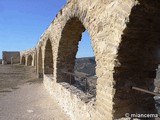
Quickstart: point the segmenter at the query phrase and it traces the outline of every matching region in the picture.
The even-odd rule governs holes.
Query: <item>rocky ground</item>
[[[95,57],[83,57],[85,58],[80,58],[76,59],[75,67],[75,71],[76,71],[88,74],[88,75],[93,76],[95,75],[95,68],[96,66]]]
[[[63,112],[59,107],[57,102],[51,98],[51,97],[45,89],[42,83],[42,80],[38,79],[36,79],[35,73],[35,69],[32,67],[28,67],[16,65],[0,65],[0,120],[69,120],[69,119]]]

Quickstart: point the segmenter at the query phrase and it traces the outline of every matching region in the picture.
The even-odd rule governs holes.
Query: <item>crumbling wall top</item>
[[[20,51],[20,56],[31,54],[33,54],[35,52],[35,48],[31,48],[29,49],[25,49],[27,50]]]

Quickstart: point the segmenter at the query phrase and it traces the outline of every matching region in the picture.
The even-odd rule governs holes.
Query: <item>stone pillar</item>
[[[13,57],[11,57],[11,64],[13,64]]]
[[[2,60],[2,64],[5,65],[8,63],[4,60]]]

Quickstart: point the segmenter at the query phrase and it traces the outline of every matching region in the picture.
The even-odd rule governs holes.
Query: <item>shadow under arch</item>
[[[57,82],[66,82],[71,84],[75,84],[75,80],[74,76],[72,76],[68,74],[64,74],[65,72],[74,73],[74,71],[76,55],[77,54],[79,41],[80,41],[82,36],[82,32],[84,32],[86,30],[84,26],[81,21],[80,21],[78,17],[74,17],[67,21],[67,22],[63,29],[63,30],[61,34],[61,38],[59,43],[56,64],[56,76]]]
[[[38,58],[38,76],[39,78],[43,78],[43,73],[42,60],[42,52],[41,47],[39,47]]]
[[[53,75],[53,56],[52,45],[50,40],[49,38],[46,42],[45,50],[44,57],[44,74],[49,74]]]
[[[33,59],[31,54],[30,56],[29,54],[27,61],[27,66],[32,66]]]
[[[130,89],[131,86],[134,86],[152,91],[154,90],[154,80],[156,76],[156,69],[160,61],[160,57],[157,53],[158,50],[160,50],[160,35],[159,37],[160,29],[160,11],[159,7],[160,5],[160,1],[139,0],[139,4],[132,8],[131,13],[129,17],[129,22],[125,30],[123,31],[122,40],[119,46],[117,60],[121,64],[114,68],[115,73],[114,74],[114,79],[116,83],[114,87],[116,91],[113,99],[114,105],[113,107],[115,111],[114,113],[114,117],[117,118],[125,117],[125,113],[135,114],[138,113],[148,114],[155,113],[154,100],[152,95],[141,92],[135,91]]]
[[[25,57],[26,56],[22,56],[21,60],[21,64],[24,65],[25,65],[26,62]]]

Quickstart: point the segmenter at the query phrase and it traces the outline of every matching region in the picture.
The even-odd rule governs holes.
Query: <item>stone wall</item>
[[[24,50],[20,52],[20,64],[28,66],[35,66],[35,48],[29,48],[31,49]]]
[[[90,120],[93,116],[92,112],[93,114],[95,111],[94,107],[94,102],[93,100],[89,100],[88,96],[84,93],[76,88],[77,87],[72,86],[67,83],[63,82],[59,84],[60,83],[56,83],[56,81],[52,79],[52,76],[46,75],[44,75],[44,81],[43,81],[45,86],[49,92],[54,98],[55,99],[59,102],[59,104],[66,113],[70,116],[72,120]],[[96,120],[96,118],[94,119]]]
[[[127,86],[127,84],[131,84],[138,87],[152,91],[153,91],[154,87],[153,82],[156,76],[156,70],[158,66],[159,60],[160,62],[160,57],[158,53],[160,45],[159,46],[160,40],[160,36],[158,36],[158,27],[160,27],[160,25],[157,23],[160,19],[157,15],[159,14],[159,10],[157,10],[157,9],[160,4],[155,1],[153,2],[145,1],[141,0],[138,5],[132,8],[131,13],[129,17],[129,21],[126,26],[121,37],[121,42],[119,45],[117,56],[118,65],[114,68],[114,79],[116,82],[116,87],[115,85],[116,90],[114,100],[116,105],[114,109],[118,112],[114,113],[118,116],[122,116],[119,114],[123,114],[125,113],[121,111],[125,111],[131,113],[131,112],[136,113],[136,112],[141,113],[154,113],[154,102],[153,97],[154,96],[125,89],[124,90],[124,86]],[[137,103],[138,105],[140,107],[137,107]],[[141,104],[141,103],[145,103],[146,104]],[[121,107],[124,106],[123,108]]]
[[[19,64],[20,62],[20,52],[8,51],[3,51],[2,54],[2,58],[3,64]]]
[[[21,56],[31,54],[35,52],[35,48],[31,48],[26,50],[20,51],[20,54]]]
[[[154,108],[154,104],[152,96],[147,95],[143,93],[137,92],[129,89],[132,85],[146,89],[151,89],[153,84],[153,80],[155,77],[155,70],[160,60],[159,53],[160,43],[159,45],[160,38],[159,34],[160,20],[160,1],[138,0],[83,0],[68,0],[66,4],[59,12],[55,18],[40,38],[35,47],[34,57],[35,59],[37,74],[43,74],[44,78],[44,84],[46,88],[54,98],[58,100],[61,107],[71,116],[72,120],[88,119],[93,120],[109,120],[120,119],[124,117],[125,113],[152,113]],[[93,105],[92,101],[85,103],[79,96],[79,91],[69,84],[69,76],[63,74],[63,72],[73,72],[75,62],[75,58],[78,48],[78,44],[81,38],[81,35],[84,30],[87,30],[90,36],[93,49],[95,54],[97,83],[96,90],[96,99]],[[71,84],[74,83],[73,77]],[[82,93],[81,95],[85,98]]]

